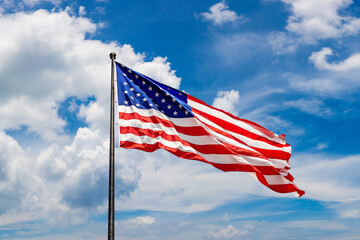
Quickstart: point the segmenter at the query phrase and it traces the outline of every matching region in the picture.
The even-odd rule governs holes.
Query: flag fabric
[[[215,108],[188,94],[158,82],[119,63],[116,63],[117,79],[117,101],[119,132],[119,146],[128,149],[136,149],[151,152],[161,148],[181,158],[201,161],[210,164],[223,171],[236,171],[247,172],[254,176],[264,185],[276,192],[283,193],[293,193],[298,196],[304,195],[304,191],[300,190],[295,184],[294,179],[288,171],[290,169],[289,160],[291,153],[291,146],[285,142],[283,135],[277,135],[255,123],[238,117],[219,109]]]

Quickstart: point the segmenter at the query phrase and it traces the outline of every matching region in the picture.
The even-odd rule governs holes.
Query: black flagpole
[[[114,200],[114,164],[115,166],[114,159],[114,75],[115,63],[116,55],[114,52],[110,53],[111,65],[111,99],[110,122],[110,138],[109,171],[109,183],[108,216],[108,240],[114,240],[114,205],[115,207]]]

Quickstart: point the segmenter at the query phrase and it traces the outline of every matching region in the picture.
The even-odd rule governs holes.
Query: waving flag
[[[288,172],[290,168],[289,161],[291,154],[291,146],[286,143],[282,135],[277,135],[257,124],[247,120],[241,119],[231,114],[211,106],[185,93],[160,83],[121,64],[116,63],[117,77],[118,110],[119,124],[119,146],[123,148],[136,149],[151,152],[161,148],[181,158],[202,161],[211,165],[223,171],[237,171],[248,172],[269,188],[280,193],[293,193],[298,196],[302,196],[304,192],[295,185],[293,176]]]

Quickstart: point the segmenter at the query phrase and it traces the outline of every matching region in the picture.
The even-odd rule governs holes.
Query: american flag
[[[119,138],[119,146],[123,148],[136,149],[152,152],[158,149],[164,149],[181,158],[201,161],[210,164],[223,171],[236,171],[247,172],[256,178],[264,185],[276,192],[283,193],[293,193],[298,197],[305,193],[295,185],[293,176],[288,172],[290,168],[289,161],[291,154],[291,146],[285,142],[283,135],[277,135],[253,122],[239,118],[222,110],[213,107],[183,92],[158,82],[119,63],[116,62],[117,82]]]

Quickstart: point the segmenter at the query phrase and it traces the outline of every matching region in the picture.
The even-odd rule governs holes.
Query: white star
[[[177,115],[177,111],[173,112],[174,116],[175,116]]]
[[[124,85],[128,85],[128,83],[126,82],[123,83]]]
[[[125,104],[128,104],[128,101],[124,101]]]
[[[167,108],[170,109],[171,109],[171,105],[168,105]]]
[[[146,101],[148,100],[145,98],[143,98],[144,103]]]
[[[141,104],[136,104],[137,107],[141,106],[139,105]]]
[[[129,93],[127,92],[129,91],[124,91],[125,94]]]
[[[169,96],[169,94],[170,93],[166,92],[166,96]]]
[[[158,97],[159,95],[158,91],[157,93],[156,91],[155,96]]]
[[[135,75],[136,79],[138,79],[138,75]]]
[[[162,113],[165,113],[163,112],[165,111],[161,110]]]
[[[130,96],[130,98],[134,100],[134,97]]]
[[[123,74],[124,76],[128,76],[124,73]]]
[[[128,71],[130,74],[132,72],[129,68]]]
[[[142,95],[139,93],[136,94],[137,98],[138,97]]]
[[[172,101],[175,102],[176,101],[173,97]]]
[[[163,103],[165,103],[165,99],[164,98],[160,101]]]
[[[182,96],[182,94],[183,93],[179,92],[179,95]]]
[[[182,107],[182,105],[180,103],[179,106],[180,110]]]
[[[134,88],[130,88],[131,91],[134,91]]]
[[[160,107],[158,106],[160,105],[156,104],[155,103],[156,107]]]
[[[185,111],[185,114],[188,115],[188,111]]]
[[[142,84],[145,85],[145,81],[142,81]]]
[[[153,107],[152,106],[154,105],[150,103],[149,106]]]
[[[152,87],[151,86],[148,88],[150,92],[151,90],[152,92]]]

